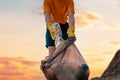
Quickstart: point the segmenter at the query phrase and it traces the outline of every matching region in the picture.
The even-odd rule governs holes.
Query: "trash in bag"
[[[55,43],[56,49],[52,55],[48,58],[42,61],[41,60],[41,65],[40,67],[44,74],[47,79],[48,80],[88,80],[89,74],[89,68],[86,62],[79,51],[74,42],[77,39],[73,38],[72,38],[65,40],[62,39],[62,34],[59,23],[55,22],[53,25],[53,28],[58,31],[57,32],[55,35]]]

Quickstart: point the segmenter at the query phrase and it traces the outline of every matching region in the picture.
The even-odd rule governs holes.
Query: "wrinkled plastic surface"
[[[55,38],[56,42],[55,40],[56,49],[52,55],[45,59],[45,61],[41,63],[41,68],[44,74],[47,79],[48,80],[88,80],[89,73],[89,69],[87,64],[83,57],[82,56],[78,49],[74,43],[75,39],[76,40],[75,38],[71,38],[67,40],[63,40],[62,37],[62,35],[60,27],[58,23],[54,23],[56,24],[53,24],[53,28],[58,32],[55,36]]]
[[[75,44],[73,44],[66,49],[61,52],[59,52],[61,53],[57,55],[53,60],[48,60],[51,61],[47,64],[50,66],[44,69],[44,73],[47,79],[48,80],[88,80],[89,70],[89,69],[86,62],[80,53],[78,49]],[[83,68],[86,68],[85,72],[84,70],[83,72]],[[61,48],[61,47],[58,46],[58,48]],[[54,56],[56,53],[53,54],[53,55]],[[83,65],[84,63],[85,67]],[[62,46],[64,45],[59,45]],[[59,50],[61,49],[57,49]],[[51,56],[50,57],[51,59]]]

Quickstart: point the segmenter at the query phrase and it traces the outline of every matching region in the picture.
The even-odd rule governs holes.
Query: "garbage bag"
[[[74,42],[75,40],[75,38],[65,40],[61,39],[60,35],[56,35],[56,39],[58,39],[56,43],[58,43],[60,44],[57,44],[56,49],[53,54],[41,62],[41,66],[40,66],[42,71],[43,71],[44,74],[47,79],[48,80],[88,80],[89,73],[89,71],[90,73],[89,68],[85,60],[82,56],[80,52],[76,46]],[[58,27],[58,30],[59,28],[58,33],[61,31],[59,27],[59,26],[58,24],[56,30]]]

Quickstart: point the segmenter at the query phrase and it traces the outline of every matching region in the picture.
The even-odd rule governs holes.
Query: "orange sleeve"
[[[72,12],[74,13],[75,12],[74,9],[74,4],[73,0],[68,0],[68,8],[67,13]]]
[[[44,0],[44,5],[43,3],[44,7],[44,15],[46,13],[50,13],[50,7],[49,0]]]

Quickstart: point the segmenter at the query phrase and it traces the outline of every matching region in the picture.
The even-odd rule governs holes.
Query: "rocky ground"
[[[112,60],[107,68],[101,76],[102,77],[97,77],[90,79],[93,80],[120,80],[120,50],[118,50]]]

